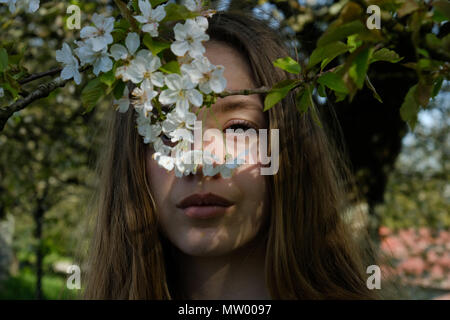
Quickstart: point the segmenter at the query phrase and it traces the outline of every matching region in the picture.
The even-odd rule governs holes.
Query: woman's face
[[[152,159],[152,149],[147,154],[147,175],[154,199],[161,229],[174,246],[186,254],[196,256],[214,256],[226,254],[244,245],[257,236],[267,216],[268,206],[267,177],[260,174],[260,164],[243,164],[235,170],[231,178],[224,178],[219,174],[215,176],[203,176],[200,166],[196,174],[177,178],[173,171],[168,172]],[[268,127],[263,111],[263,106],[258,95],[243,96],[237,95],[219,99],[212,107],[211,113],[201,108],[197,118],[202,121],[203,131],[212,128],[218,129],[223,132],[227,129],[247,129],[252,127],[257,131]],[[227,90],[235,90],[255,87],[248,64],[238,51],[221,42],[209,41],[206,45],[206,57],[215,65],[225,66],[224,76],[227,81]],[[213,215],[201,215],[212,211],[194,205],[186,208],[186,203],[182,204],[182,200],[196,194],[201,196],[213,194],[225,199],[228,202],[217,210],[212,209]],[[223,141],[211,140],[203,143],[204,149],[208,143],[223,143]]]

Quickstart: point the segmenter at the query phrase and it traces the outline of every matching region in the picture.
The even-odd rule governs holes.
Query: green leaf
[[[152,53],[155,56],[162,51],[170,47],[170,42],[160,41],[153,39],[147,32],[144,36],[143,41],[144,44]]]
[[[298,64],[299,63],[290,57],[286,57],[284,58],[280,58],[274,61],[273,64],[274,66],[282,69],[290,73],[297,74],[301,73],[301,66]]]
[[[189,11],[185,6],[172,3],[169,4],[165,6],[166,15],[164,19],[160,22],[163,23],[168,21],[172,21],[185,20],[191,18],[195,18],[199,14]]]
[[[2,86],[5,90],[9,91],[13,98],[16,99],[18,97],[18,93],[19,93],[17,89],[16,89],[8,83],[2,83],[0,86],[1,88]]]
[[[426,79],[422,78],[417,85],[417,89],[415,91],[415,98],[416,100],[421,106],[426,107],[428,104],[431,97],[433,88],[433,84],[430,82],[426,81]]]
[[[416,49],[418,53],[427,58],[429,58],[430,57],[428,51],[424,50],[426,49],[420,48],[418,48]]]
[[[288,79],[290,80],[285,80],[280,82],[273,86],[271,90],[266,96],[264,102],[264,111],[267,111],[284,98],[289,92],[291,90],[299,83],[299,80],[292,80]]]
[[[400,18],[404,16],[408,15],[415,11],[419,9],[419,7],[418,3],[414,0],[406,0],[403,4],[397,11],[397,13]]]
[[[417,84],[412,87],[411,87],[406,95],[403,103],[401,106],[400,110],[400,114],[402,119],[407,122],[411,129],[412,130],[414,130],[414,128],[417,122],[417,115],[420,109],[420,105],[417,102],[415,98],[415,93],[417,86]]]
[[[433,1],[432,6],[433,4],[433,7],[438,9],[440,13],[441,13],[448,19],[446,20],[450,20],[450,4],[448,0],[439,0],[437,1]]]
[[[91,111],[96,105],[99,100],[103,95],[105,90],[105,86],[102,83],[99,78],[95,78],[91,80],[87,83],[87,84],[83,89],[81,95],[81,100],[83,105],[86,109],[86,113]]]
[[[388,48],[381,48],[373,53],[371,57],[370,62],[371,63],[378,61],[385,61],[393,63],[396,63],[402,60],[403,58],[398,55],[395,51],[387,49]]]
[[[8,54],[5,48],[0,48],[0,72],[3,72],[7,69],[8,65]]]
[[[327,97],[326,90],[325,91],[325,86],[321,84],[320,84],[317,89],[317,94],[318,92],[319,96],[323,97]]]
[[[440,23],[445,21],[448,20],[444,13],[442,13],[439,9],[435,8],[434,7],[433,16],[432,18],[434,22]]]
[[[433,98],[438,94],[442,86],[444,78],[445,77],[441,76],[435,81],[433,88],[431,96]]]
[[[362,50],[355,58],[352,65],[349,70],[349,74],[350,76],[354,81],[358,89],[361,89],[364,83],[364,81],[369,64],[369,62],[370,48],[365,48],[367,49]]]
[[[339,102],[344,100],[345,99],[347,95],[346,93],[338,92],[335,91],[336,101],[334,102]]]
[[[427,46],[433,49],[438,50],[442,45],[442,40],[438,38],[435,34],[431,33],[427,33],[425,37]]]
[[[344,53],[348,50],[348,46],[342,42],[339,41],[335,41],[324,46],[316,48],[312,53],[309,60],[308,68],[314,67],[313,66],[322,61],[321,70],[330,62],[335,58],[340,55]]]
[[[314,89],[313,85],[306,84],[304,90],[301,91],[297,94],[296,99],[296,106],[300,113],[305,113],[309,110],[310,110],[313,121],[320,127],[322,127],[319,117],[316,111],[315,105],[312,97],[312,93]]]
[[[116,79],[115,78],[115,68],[112,69],[106,73],[103,73],[103,74],[99,76],[100,81],[105,84],[109,87],[114,83]]]
[[[332,28],[328,29],[318,40],[317,47],[321,47],[326,45],[332,42],[343,40],[347,38],[348,36],[362,32],[366,31],[366,27],[358,20],[357,20]]]
[[[363,41],[359,39],[359,36],[355,34],[347,37],[347,44],[349,48],[349,51],[350,53],[357,49],[363,42]]]
[[[368,76],[366,76],[365,82],[367,86],[372,92],[374,97],[381,103],[383,103],[383,102],[380,96],[377,92],[375,88],[371,82]]]
[[[152,8],[154,8],[159,5],[168,1],[169,0],[150,0],[150,2],[152,6]]]
[[[173,60],[164,65],[160,67],[160,70],[167,73],[176,73],[180,74],[180,67],[179,63],[175,60]]]
[[[417,66],[419,69],[424,70],[431,71],[439,69],[443,64],[444,63],[437,60],[427,59],[419,59]]]
[[[318,78],[317,82],[321,84],[326,86],[332,90],[339,92],[346,93],[348,93],[348,89],[345,84],[342,78],[336,74],[332,72],[327,72]]]
[[[309,85],[306,85],[304,89],[299,92],[296,97],[296,106],[300,113],[306,113],[312,104],[312,100],[310,96],[311,94],[311,90]]]
[[[116,83],[113,90],[113,94],[115,99],[120,99],[123,97],[126,84],[121,80],[119,79]]]

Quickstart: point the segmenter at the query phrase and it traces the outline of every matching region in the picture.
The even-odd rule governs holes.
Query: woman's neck
[[[259,238],[253,240],[249,243],[227,255],[222,256],[202,257],[191,256],[177,251],[177,262],[180,267],[178,278],[181,281],[180,286],[187,296],[188,299],[271,299],[265,283],[265,241]]]

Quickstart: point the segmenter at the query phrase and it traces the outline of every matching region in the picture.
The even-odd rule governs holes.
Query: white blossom
[[[197,16],[194,20],[198,27],[199,27],[205,32],[207,31],[208,27],[208,21],[206,17],[202,16]]]
[[[193,131],[195,122],[197,118],[195,114],[189,111],[182,115],[181,115],[175,110],[168,114],[166,118],[162,124],[162,131],[166,134],[171,138],[171,142],[175,142],[181,140],[185,140],[193,143]]]
[[[96,27],[91,26],[87,26],[82,29],[80,33],[81,38],[91,43],[93,51],[101,51],[108,47],[107,46],[113,42],[113,38],[111,32],[113,31],[115,19],[112,17],[108,17],[108,18],[96,13],[95,12],[92,19]]]
[[[126,47],[120,44],[114,44],[110,49],[111,56],[117,61],[118,60],[129,60],[134,57],[134,55],[139,47],[140,45],[140,39],[138,34],[136,33],[129,33],[127,36],[125,41]]]
[[[153,147],[155,151],[155,153],[158,153],[164,155],[169,155],[172,149],[171,147],[165,144],[161,138],[162,137],[158,137],[153,143]]]
[[[73,78],[76,84],[80,85],[81,81],[81,75],[79,72],[79,63],[75,56],[73,56],[71,49],[67,43],[63,43],[62,49],[56,51],[56,60],[63,64],[63,68],[61,72],[61,79],[65,80]]]
[[[76,41],[76,43],[79,47],[74,50],[80,60],[82,66],[88,64],[92,64],[94,67],[93,72],[96,76],[101,72],[107,72],[111,70],[113,66],[112,60],[109,57],[106,47],[99,51],[95,51],[92,47],[90,42]]]
[[[10,12],[13,13],[16,11],[16,4],[17,0],[0,0],[0,3],[7,4]]]
[[[187,9],[194,12],[196,11],[200,11],[202,8],[202,4],[203,0],[183,0],[182,3]]]
[[[224,67],[222,66],[215,66],[211,64],[207,58],[203,56],[203,57],[195,59],[192,63],[188,64],[181,65],[181,71],[190,76],[191,81],[199,85],[199,89],[206,94],[210,94],[213,90],[216,93],[221,93],[226,88],[227,82],[224,76],[223,77]]]
[[[4,90],[1,86],[0,89],[0,98],[4,97]]]
[[[206,17],[205,20],[201,19],[197,20],[191,19],[187,19],[185,24],[177,23],[174,28],[175,40],[171,45],[171,49],[174,54],[178,56],[184,56],[188,52],[191,57],[195,58],[199,57],[203,55],[205,51],[205,47],[202,45],[202,41],[208,41],[210,36],[205,33],[206,29],[205,28],[204,22],[206,19],[206,27],[207,23]]]
[[[126,81],[130,80],[134,83],[139,83],[145,79],[149,79],[153,85],[160,87],[164,86],[164,75],[160,72],[156,72],[161,66],[161,62],[159,57],[153,55],[150,51],[146,50],[142,50],[138,52],[135,59],[131,63],[125,74],[122,75],[122,78]]]
[[[144,112],[146,118],[149,112],[153,111],[152,99],[158,95],[158,92],[154,90],[153,86],[149,79],[145,79],[140,86],[134,89],[132,93],[134,97],[134,102],[135,108],[142,109]]]
[[[174,159],[175,169],[175,177],[181,177],[184,175],[188,175],[196,172],[197,165],[192,157],[195,157],[195,153],[200,151],[198,150],[190,150],[191,145],[188,141],[183,141],[177,144],[175,148],[179,149],[177,155]]]
[[[189,102],[198,107],[202,106],[203,100],[203,96],[199,91],[195,89],[195,84],[190,80],[189,76],[185,75],[181,76],[174,73],[175,74],[170,74],[165,77],[165,82],[168,88],[168,89],[162,91],[159,97],[159,101],[163,104],[169,105],[175,103],[176,105],[176,110],[182,117],[188,112],[189,108]]]
[[[153,9],[152,8],[150,2],[147,0],[139,0],[138,4],[142,15],[134,16],[137,21],[143,24],[142,31],[149,33],[153,37],[158,37],[158,32],[159,22],[166,16],[166,12],[164,7],[165,6],[161,5]]]
[[[40,0],[0,0],[0,3],[7,4],[10,12],[15,14],[16,9],[16,5],[19,7],[25,7],[25,11],[28,13],[32,13],[36,12],[39,8],[40,4]]]
[[[40,4],[40,0],[19,0],[20,3],[21,1],[26,8],[26,11],[29,13],[33,13],[37,11],[39,8]]]
[[[131,65],[131,62],[134,57],[136,52],[140,45],[140,39],[138,33],[129,33],[127,36],[125,41],[126,47],[120,44],[114,44],[110,49],[111,56],[116,60],[124,60],[124,65],[117,68],[115,74],[116,78],[123,78],[125,82],[129,80],[128,72]]]
[[[129,91],[128,87],[125,87],[123,97],[117,100],[115,98],[113,101],[113,105],[119,112],[124,113],[129,109],[130,102],[129,95]]]
[[[175,163],[175,159],[173,157],[162,154],[159,152],[155,152],[152,157],[157,161],[158,165],[162,167],[168,171],[172,171],[174,168]]]
[[[136,109],[138,115],[136,120],[137,124],[138,133],[142,136],[144,137],[144,143],[146,144],[155,142],[158,139],[160,139],[159,136],[161,132],[161,126],[159,123],[151,124],[151,119],[145,116],[145,111],[142,109]]]

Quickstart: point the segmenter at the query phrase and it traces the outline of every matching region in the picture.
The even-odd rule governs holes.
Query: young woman
[[[371,299],[378,296],[366,286],[368,264],[360,244],[356,243],[341,216],[345,203],[345,184],[340,173],[344,171],[322,128],[315,123],[310,114],[302,115],[297,110],[292,93],[279,105],[263,113],[263,95],[238,95],[219,99],[212,107],[212,114],[201,110],[198,119],[203,119],[203,127],[224,130],[231,128],[279,129],[279,171],[273,175],[260,175],[260,164],[245,164],[237,169],[231,178],[203,176],[201,172],[178,178],[158,166],[152,156],[153,150],[143,143],[135,127],[135,115],[131,109],[125,114],[114,112],[105,145],[109,149],[100,160],[101,178],[98,201],[98,214],[92,247],[85,296],[92,299]],[[289,76],[271,62],[289,54],[277,35],[261,22],[240,14],[218,13],[210,19],[208,32],[210,39],[206,44],[206,56],[214,65],[224,65],[228,90],[270,86]],[[219,204],[221,209],[200,217],[187,208],[202,201]]]

